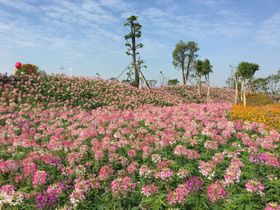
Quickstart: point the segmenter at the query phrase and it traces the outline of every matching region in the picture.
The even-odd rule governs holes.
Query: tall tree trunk
[[[208,78],[207,85],[208,83],[207,88],[207,101],[209,104],[211,99],[210,96],[210,79],[208,74]]]
[[[136,58],[136,41],[135,36],[132,36],[132,50],[133,64],[135,75],[135,85],[138,89],[139,87],[140,82],[139,71],[138,66]],[[134,34],[135,34],[135,31],[133,31],[133,24],[131,28],[131,33]]]
[[[190,71],[190,61],[188,61],[186,72],[185,76],[185,80],[187,83],[189,75]]]
[[[198,85],[198,95],[201,96],[201,78],[202,77],[198,76],[197,87]]]
[[[183,63],[182,61],[181,65],[182,71],[183,85],[186,85],[185,70],[184,61]]]
[[[186,85],[186,80],[184,70],[182,70],[183,84]]]
[[[246,106],[246,90],[245,81],[243,81],[243,105]]]
[[[244,92],[243,81],[241,81],[241,86],[240,95],[240,99],[242,103],[244,101],[243,92]]]
[[[235,104],[237,104],[238,100],[238,81],[236,81],[235,86]]]

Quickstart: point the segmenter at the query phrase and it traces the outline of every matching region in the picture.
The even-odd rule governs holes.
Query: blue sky
[[[280,0],[275,0],[0,0],[0,71],[11,73],[15,62],[20,61],[24,63],[33,63],[50,73],[59,73],[61,65],[65,66],[65,73],[70,74],[66,69],[71,67],[75,75],[94,76],[98,73],[104,78],[116,77],[132,60],[126,55],[123,35],[129,31],[123,25],[127,17],[133,14],[137,15],[143,27],[141,40],[145,47],[140,52],[148,68],[143,71],[147,78],[159,80],[160,76],[159,71],[163,72],[166,79],[181,78],[181,73],[172,66],[172,52],[176,43],[180,40],[197,42],[199,46],[199,58],[209,58],[213,66],[213,73],[210,78],[214,86],[224,86],[224,82],[230,73],[230,64],[236,66],[241,60],[260,64],[260,69],[255,76],[266,76],[277,72],[280,67]]]

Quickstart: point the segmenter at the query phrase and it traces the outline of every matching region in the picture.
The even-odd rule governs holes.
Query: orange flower
[[[232,107],[231,113],[231,117],[235,120],[241,119],[246,120],[253,122],[257,122],[266,124],[269,128],[273,128],[280,129],[280,104],[268,104],[270,105],[258,106],[249,106],[245,107],[241,105],[236,105]]]

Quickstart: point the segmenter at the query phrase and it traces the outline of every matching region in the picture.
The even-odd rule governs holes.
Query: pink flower
[[[148,166],[144,165],[139,169],[139,175],[146,178],[151,176],[152,175],[152,171]]]
[[[196,159],[200,157],[200,154],[195,150],[190,149],[186,150],[186,153],[185,153],[187,157],[188,160],[191,160]]]
[[[203,184],[203,181],[197,176],[190,176],[192,177],[188,177],[186,181],[186,189],[191,192],[192,191],[196,191],[200,190]]]
[[[144,186],[141,188],[141,192],[147,197],[151,196],[152,194],[156,194],[158,192],[158,188],[153,184],[149,184],[149,185]]]
[[[227,193],[223,186],[217,181],[213,183],[208,186],[207,191],[208,197],[211,202],[214,203],[218,200],[221,199],[223,200],[224,199],[227,197]]]
[[[137,169],[139,165],[139,164],[135,161],[131,163],[127,168],[128,173],[130,174],[134,173]]]
[[[204,161],[199,161],[199,172],[204,176],[210,179],[215,175],[215,171],[214,170],[216,166],[216,163],[213,161],[206,162]]]
[[[238,182],[241,175],[241,168],[243,167],[243,163],[241,162],[239,158],[233,158],[230,163],[228,167],[224,176],[226,186],[227,185],[232,184]]]
[[[15,64],[15,68],[18,69],[22,68],[22,63],[20,62],[16,62]]]
[[[89,190],[91,186],[89,181],[80,178],[76,178],[75,181],[74,190],[70,195],[70,202],[74,205],[75,205],[79,202],[85,199],[85,193]]]
[[[259,155],[259,160],[263,163],[270,166],[278,167],[280,166],[280,162],[279,162],[278,158],[273,155],[269,153],[263,153]]]
[[[280,205],[276,204],[278,203],[271,203],[273,202],[266,204],[265,210],[280,210]]]
[[[263,185],[261,182],[258,182],[253,180],[249,180],[245,185],[247,191],[252,192],[254,192],[258,194],[263,195],[264,186]]]
[[[168,193],[167,198],[167,199],[171,205],[181,204],[185,201],[186,197],[189,193],[189,189],[188,191],[185,185],[180,185],[174,190],[176,191],[172,191]]]
[[[33,178],[32,183],[34,188],[35,187],[40,186],[40,185],[44,185],[46,183],[47,173],[44,171],[39,171],[39,170],[35,172]]]
[[[1,173],[5,173],[11,171],[17,171],[19,167],[19,165],[17,161],[13,160],[8,160],[6,161],[0,161],[0,171]]]
[[[14,189],[14,185],[8,184],[4,185],[0,188],[0,193],[5,193],[9,195],[13,194],[15,192]]]
[[[31,160],[33,159],[28,159],[30,158],[23,160],[23,173],[24,177],[31,176],[34,174],[37,168],[35,163]]]
[[[136,157],[137,155],[137,151],[134,149],[132,149],[127,152],[129,157]]]
[[[177,145],[174,150],[174,154],[180,157],[180,156],[185,155],[187,150],[185,146],[179,145]]]
[[[133,178],[125,176],[127,177],[119,178],[118,178],[112,181],[111,186],[113,194],[120,194],[118,193],[122,194],[128,192],[126,191],[131,191],[135,189],[136,185],[136,183],[133,183],[132,179]]]
[[[112,166],[110,165],[104,165],[106,166],[102,166],[99,172],[99,179],[102,180],[107,180],[112,176],[113,172]]]
[[[160,178],[158,179],[164,180],[168,179],[173,176],[173,172],[172,170],[168,168],[165,168],[163,169],[159,172],[155,174],[155,178]]]

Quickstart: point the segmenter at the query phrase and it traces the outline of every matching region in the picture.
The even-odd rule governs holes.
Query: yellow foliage
[[[247,120],[251,122],[257,122],[266,124],[269,128],[273,128],[280,129],[280,104],[268,104],[270,105],[258,106],[249,106],[245,107],[241,105],[235,105],[232,107],[231,114],[232,119],[236,120],[240,119]]]

